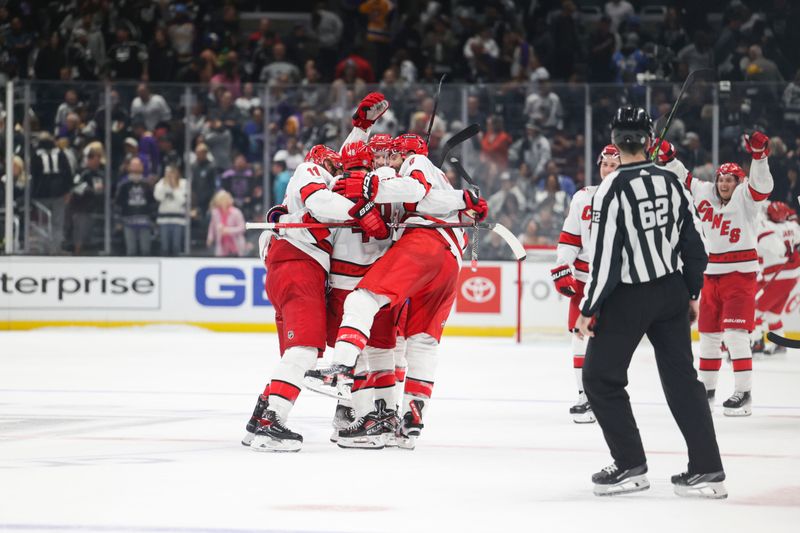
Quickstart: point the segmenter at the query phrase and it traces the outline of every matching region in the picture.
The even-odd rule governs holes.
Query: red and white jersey
[[[589,277],[589,267],[591,260],[591,237],[590,233],[592,210],[592,200],[599,186],[589,186],[581,189],[574,194],[570,204],[568,213],[562,229],[557,247],[557,265],[566,264],[572,266],[574,277],[580,281],[587,282]]]
[[[403,206],[407,212],[414,212],[405,218],[404,222],[426,225],[439,222],[447,222],[456,223],[461,222],[460,211],[464,206],[463,193],[453,194],[454,189],[444,173],[431,162],[426,156],[415,154],[406,159],[400,169],[399,174],[404,177],[410,177],[422,184],[428,192],[424,201],[420,201],[415,205],[407,203]],[[450,246],[451,251],[461,266],[461,259],[469,241],[464,230],[460,228],[437,228],[438,232],[443,236]],[[443,207],[449,205],[454,209],[445,212]],[[461,207],[455,209],[459,198]],[[402,230],[398,230],[398,239],[402,234]]]
[[[800,225],[793,221],[773,222],[764,217],[760,223],[757,248],[762,271],[762,280],[767,281],[774,279],[794,279],[800,276],[800,255],[796,248],[800,242]]]
[[[767,199],[773,188],[773,179],[768,166],[768,158],[752,160],[749,177],[743,180],[735,189],[729,201],[724,206],[716,191],[716,184],[693,179],[691,174],[677,158],[664,167],[680,177],[691,193],[701,221],[710,260],[705,274],[716,275],[734,272],[747,273],[760,271],[756,246],[759,228],[758,218],[761,210],[760,204]]]

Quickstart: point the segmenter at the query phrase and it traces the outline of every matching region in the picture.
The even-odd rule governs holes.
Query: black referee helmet
[[[637,146],[644,146],[647,140],[651,137],[653,125],[651,118],[643,108],[631,106],[623,106],[617,110],[611,123],[612,135],[612,141],[615,145],[624,147]]]

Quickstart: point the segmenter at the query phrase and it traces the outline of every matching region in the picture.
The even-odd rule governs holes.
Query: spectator
[[[698,29],[694,34],[693,43],[688,45],[679,51],[677,57],[679,61],[683,64],[687,73],[698,69],[715,67],[713,51],[709,44],[710,38],[707,32]]]
[[[357,79],[362,80],[366,83],[375,83],[375,77],[374,71],[369,61],[355,52],[353,52],[338,63],[335,69],[335,79],[343,79],[349,83],[353,83]]]
[[[211,78],[211,82],[223,86],[231,95],[234,100],[241,96],[241,80],[239,70],[238,55],[234,51],[227,53],[220,72]]]
[[[389,56],[391,52],[390,44],[391,40],[389,29],[390,17],[394,10],[395,6],[390,0],[365,0],[360,3],[359,8],[360,13],[367,16],[367,26],[366,39],[368,54],[372,63],[378,72],[382,72],[388,66]]]
[[[542,128],[559,129],[563,129],[563,117],[564,113],[560,98],[552,89],[549,81],[542,80],[537,91],[532,93],[527,98],[525,104],[524,113],[531,120],[536,121]]]
[[[234,206],[233,198],[226,190],[216,192],[211,205],[211,221],[209,225],[206,243],[208,247],[214,246],[214,255],[218,257],[232,256],[237,257],[245,254],[245,220],[241,211]]]
[[[518,205],[525,205],[525,196],[515,180],[512,179],[509,171],[505,171],[500,174],[500,189],[489,197],[487,201],[490,213],[500,213],[503,205],[506,203],[507,196],[514,195]]]
[[[34,74],[37,79],[44,80],[59,80],[62,68],[66,67],[66,56],[62,41],[58,32],[52,32],[46,46],[39,48],[34,65]]]
[[[647,60],[643,52],[639,47],[639,36],[635,33],[631,32],[625,36],[624,43],[621,49],[613,55],[612,60],[616,70],[616,77],[615,82],[623,84],[633,84],[638,83],[637,75],[647,70]]]
[[[761,46],[753,45],[748,49],[748,57],[742,61],[742,65],[747,81],[768,82],[773,83],[784,82],[783,77],[774,62],[764,57]]]
[[[16,214],[24,210],[24,204],[22,200],[23,195],[28,182],[28,177],[25,171],[25,165],[23,159],[19,156],[14,156],[13,161],[13,168],[12,173],[13,185],[12,190],[13,192],[14,210]],[[5,190],[7,177],[4,173],[0,179],[0,206],[5,206]],[[2,166],[4,160],[0,164],[0,172],[5,170]]]
[[[785,87],[782,97],[783,113],[783,119],[787,126],[793,123],[795,128],[800,127],[800,68],[795,73],[794,79]]]
[[[607,16],[603,16],[600,20],[596,29],[591,35],[589,44],[588,81],[594,83],[611,83],[614,79],[613,57],[617,46],[618,36],[611,29],[611,19]]]
[[[577,25],[577,9],[573,1],[565,0],[562,4],[562,8],[552,22],[553,48],[553,60],[548,69],[555,79],[562,80],[569,80],[575,71],[575,65],[582,47],[582,43],[578,35],[579,31]]]
[[[167,133],[162,133],[157,139],[158,147],[158,151],[160,158],[157,167],[152,173],[157,174],[166,173],[166,168],[169,166],[174,166],[181,172],[183,168],[183,158],[179,152],[175,149],[172,136]]]
[[[164,122],[168,122],[171,118],[171,111],[164,98],[158,94],[152,94],[148,85],[143,83],[138,85],[137,90],[137,96],[133,101],[131,105],[131,118],[134,122],[138,120],[144,123],[146,129],[151,131],[155,129],[157,125]]]
[[[492,115],[486,122],[487,128],[482,137],[481,144],[482,157],[487,161],[495,164],[500,171],[504,170],[508,167],[509,149],[512,143],[511,136],[505,131],[503,119],[496,115]]]
[[[23,25],[22,20],[18,17],[12,17],[9,28],[5,33],[4,38],[4,47],[10,55],[14,58],[18,70],[23,78],[28,78],[28,72],[29,59],[33,46],[33,35],[27,31]]]
[[[540,191],[546,189],[548,181],[547,178],[555,175],[558,183],[558,190],[563,191],[569,199],[573,196],[576,190],[576,184],[572,177],[562,174],[557,164],[552,160],[547,163],[545,170],[545,179],[538,180],[538,187]]]
[[[172,47],[175,52],[178,64],[187,65],[192,62],[192,49],[195,36],[195,25],[189,17],[189,14],[185,4],[178,3],[174,5],[174,13],[167,30]]]
[[[73,30],[72,39],[67,48],[67,59],[68,65],[71,69],[71,77],[74,79],[93,81],[98,79],[100,64],[94,55],[89,45],[89,36],[87,31],[79,27]]]
[[[217,175],[214,165],[209,158],[209,149],[205,144],[199,143],[195,149],[195,160],[192,165],[192,185],[193,207],[197,209],[197,216],[205,219],[209,206],[210,202],[217,187],[216,183]]]
[[[551,149],[549,141],[541,134],[541,130],[539,126],[535,121],[531,120],[526,126],[526,135],[512,144],[509,155],[510,159],[516,167],[523,162],[531,169],[533,175],[538,175],[544,170],[546,163],[551,159]]]
[[[39,137],[39,145],[31,162],[31,175],[32,179],[31,196],[42,204],[50,213],[50,220],[52,228],[52,234],[48,235],[46,252],[53,254],[61,254],[64,237],[65,215],[66,206],[69,200],[69,194],[72,187],[72,179],[73,173],[66,153],[56,145],[50,133],[42,132]]]
[[[610,21],[610,28],[612,32],[617,32],[620,26],[626,19],[635,15],[634,9],[631,3],[626,0],[611,0],[605,3],[605,14]]]
[[[789,167],[793,164],[787,156],[787,148],[781,137],[771,137],[770,142],[770,170],[774,180],[774,186],[769,198],[773,201],[787,202],[790,198],[791,186],[789,179]]]
[[[103,168],[106,164],[102,143],[92,142],[84,149],[82,168],[81,172],[74,177],[69,206],[72,222],[72,241],[75,255],[81,255],[90,243],[93,225],[92,215],[101,211],[102,197],[105,187],[105,174]]]
[[[259,75],[259,81],[263,83],[273,84],[283,75],[288,76],[291,83],[297,83],[300,79],[300,72],[298,67],[290,62],[286,61],[286,48],[284,44],[279,42],[274,45],[272,51],[272,60],[268,65],[264,66]]]
[[[119,26],[116,31],[116,42],[110,49],[108,54],[109,58],[109,73],[112,79],[125,80],[139,80],[147,70],[146,69],[148,58],[147,48],[141,43],[130,38],[130,30],[124,26]]]
[[[704,164],[707,158],[706,152],[701,143],[699,134],[693,132],[687,132],[683,142],[684,148],[681,152],[681,160],[689,171]]]
[[[434,72],[438,75],[449,74],[452,72],[458,46],[458,43],[452,31],[446,22],[442,17],[437,17],[434,21],[431,27],[424,35],[422,42],[422,53],[427,62],[432,63]],[[516,58],[521,64],[523,60],[523,57]]]
[[[223,124],[221,120],[216,119],[207,121],[203,132],[203,136],[205,143],[208,147],[217,169],[221,170],[226,169],[231,167],[232,163],[230,155],[232,148],[232,134]]]
[[[288,183],[291,178],[292,174],[286,167],[286,161],[283,159],[278,159],[276,155],[272,162],[273,201],[277,203],[283,203]]]
[[[175,78],[177,62],[175,51],[168,39],[166,30],[163,28],[157,28],[154,35],[154,39],[149,48],[148,55],[148,80],[151,82],[170,82]]]
[[[243,214],[247,218],[251,218],[252,214],[253,200],[255,185],[253,177],[253,172],[244,156],[240,154],[235,157],[234,163],[232,168],[224,172],[221,177],[221,187],[231,194],[235,205]]]
[[[548,236],[554,233],[553,241],[557,240],[558,234],[568,211],[570,200],[569,196],[560,187],[558,175],[554,174],[550,174],[546,176],[544,188],[536,192],[534,200],[535,202],[537,213],[541,213],[547,208],[552,219],[546,219],[540,215],[537,222],[541,231]],[[553,229],[550,224],[558,227]]]
[[[253,108],[261,105],[261,100],[255,93],[254,85],[249,81],[242,86],[242,94],[235,100],[235,104],[239,112],[240,116],[246,116],[250,115]]]
[[[491,29],[487,27],[482,27],[478,33],[467,40],[463,48],[463,56],[467,61],[470,73],[470,79],[477,81],[489,81],[494,79],[495,67],[495,63],[499,57],[499,49],[498,45],[492,37]]]
[[[66,119],[69,114],[76,111],[78,103],[78,96],[76,90],[70,89],[65,92],[64,101],[59,106],[56,112],[55,119],[55,130],[56,132],[66,124]]]
[[[312,27],[319,43],[319,48],[318,59],[319,63],[325,71],[323,73],[326,79],[332,79],[333,75],[333,68],[337,61],[339,46],[342,36],[344,26],[340,16],[333,12],[325,9],[325,3],[319,2],[312,13]]]
[[[151,255],[152,229],[152,214],[156,206],[152,188],[145,179],[143,163],[137,156],[129,161],[127,175],[123,178],[117,192],[116,201],[122,219],[126,252],[127,256],[147,256]]]
[[[285,161],[287,169],[292,173],[304,160],[305,156],[302,150],[302,147],[295,136],[288,136],[286,143],[286,148],[277,152],[274,157],[274,159],[281,159]]]
[[[186,180],[181,177],[179,168],[170,164],[165,169],[165,175],[156,185],[154,191],[154,198],[159,203],[156,221],[159,227],[161,256],[178,256],[184,246],[184,238],[186,224],[187,194]]]

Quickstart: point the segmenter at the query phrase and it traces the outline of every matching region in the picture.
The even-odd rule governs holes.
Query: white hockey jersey
[[[570,204],[568,213],[562,228],[557,247],[557,265],[567,264],[572,267],[574,277],[579,281],[587,282],[589,277],[589,267],[591,260],[591,238],[590,233],[592,210],[592,200],[598,186],[589,186],[581,189],[574,194]]]
[[[459,210],[464,208],[463,193],[454,189],[444,173],[438,168],[425,156],[417,154],[411,156],[406,159],[400,169],[399,174],[405,177],[410,177],[420,182],[428,192],[424,200],[414,205],[405,205],[405,211],[409,212],[404,221],[410,223],[427,225],[439,222],[448,222],[455,223],[462,222]],[[464,230],[460,228],[437,228],[438,232],[443,236],[450,246],[450,250],[456,258],[460,267],[463,255],[468,243],[468,238]],[[402,229],[398,233],[398,239],[402,234]],[[459,203],[459,197],[461,208],[455,208]],[[445,212],[448,206],[454,208]],[[434,190],[436,194],[430,195]]]
[[[773,222],[763,217],[760,222],[757,248],[762,271],[762,279],[767,282],[773,279],[794,279],[800,276],[800,254],[796,249],[800,241],[800,225],[793,221]]]
[[[690,190],[702,224],[707,246],[709,261],[706,274],[717,275],[735,272],[747,273],[759,271],[757,244],[760,204],[767,199],[773,188],[773,179],[768,166],[768,158],[752,161],[749,176],[736,187],[729,201],[723,205],[717,193],[715,184],[692,179],[691,174],[680,161],[676,159],[664,166],[683,180],[686,187]]]

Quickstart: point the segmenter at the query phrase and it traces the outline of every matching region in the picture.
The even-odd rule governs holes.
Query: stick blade
[[[517,261],[523,261],[527,258],[527,253],[524,247],[512,232],[502,225],[496,222],[490,230],[499,235],[508,245],[511,249]]]
[[[791,339],[784,337],[780,336],[773,332],[767,332],[767,339],[777,345],[783,346],[789,348],[796,349],[800,349],[800,340],[795,339]]]

